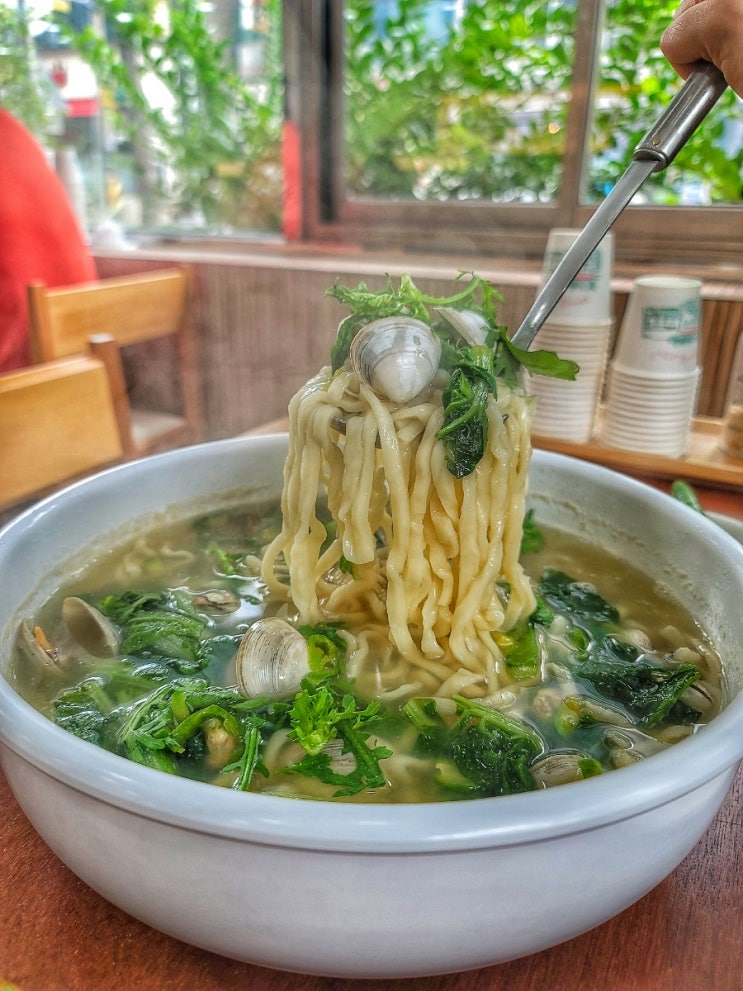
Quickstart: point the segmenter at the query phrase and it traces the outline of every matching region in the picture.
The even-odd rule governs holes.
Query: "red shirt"
[[[52,287],[96,280],[97,274],[94,261],[64,187],[41,147],[30,133],[6,111],[0,108],[0,372],[29,364],[26,284],[38,280]]]

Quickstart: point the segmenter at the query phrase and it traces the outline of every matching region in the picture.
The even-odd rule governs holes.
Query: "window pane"
[[[350,0],[345,5],[345,142],[344,178],[346,195],[439,201],[552,202],[558,194],[564,147],[565,124],[574,51],[575,3],[537,0],[382,0]]]
[[[38,0],[26,4],[27,16],[46,75],[55,84],[59,126],[51,144],[76,151],[85,185],[87,223],[92,228],[105,219],[119,219],[125,228],[164,232],[207,232],[227,235],[248,231],[279,231],[282,217],[282,177],[280,148],[283,114],[283,72],[281,42],[281,0]]]
[[[650,5],[642,0],[608,0],[601,48],[600,69],[592,122],[586,199],[589,203],[601,200],[628,164],[635,147],[680,86],[680,79],[659,50],[659,39],[678,5],[678,0],[662,0]],[[741,100],[728,90],[672,164],[664,172],[652,175],[634,202],[675,205],[735,204],[741,202],[743,155],[743,122],[741,118]]]

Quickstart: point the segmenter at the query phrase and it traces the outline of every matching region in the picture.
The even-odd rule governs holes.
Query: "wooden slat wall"
[[[327,360],[339,321],[347,311],[324,293],[338,279],[351,286],[363,281],[371,288],[382,288],[386,271],[395,277],[408,270],[422,288],[434,294],[447,294],[456,272],[439,262],[414,263],[392,259],[391,263],[370,262],[353,254],[338,256],[308,254],[285,259],[275,256],[216,256],[212,258],[181,258],[193,265],[197,309],[196,322],[203,376],[207,436],[212,439],[239,433],[285,415],[289,398],[304,381]],[[732,284],[705,286],[703,359],[704,367],[699,413],[712,416],[721,416],[735,343],[743,328],[743,286]],[[489,272],[479,265],[476,270],[499,286],[505,298],[499,316],[507,326],[516,328],[534,299],[540,273],[507,266]],[[97,258],[100,276],[124,274],[174,263],[172,253],[167,260],[130,255]],[[630,282],[617,279],[615,301],[617,316],[620,320]]]

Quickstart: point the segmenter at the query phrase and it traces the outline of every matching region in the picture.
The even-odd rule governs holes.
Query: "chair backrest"
[[[57,288],[48,288],[40,283],[30,284],[28,294],[31,325],[31,354],[33,362],[46,361],[85,352],[91,335],[106,334],[114,338],[120,347],[180,333],[184,320],[188,289],[188,273],[184,267],[156,271]]]
[[[89,356],[62,359],[0,374],[0,510],[42,495],[60,485],[122,458],[122,448],[105,366],[99,359]]]
[[[28,286],[31,355],[33,361],[46,361],[102,349],[101,341],[109,344],[99,352],[109,371],[125,456],[132,457],[202,439],[203,423],[200,381],[192,330],[190,290],[191,272],[189,266],[181,266],[53,289],[37,283]],[[178,382],[179,406],[177,414],[157,415],[151,411],[129,408],[128,385],[119,349],[172,338],[177,368],[167,372],[168,379]]]

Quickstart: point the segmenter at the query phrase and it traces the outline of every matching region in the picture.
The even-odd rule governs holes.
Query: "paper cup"
[[[562,357],[574,360],[589,354],[605,354],[608,348],[613,324],[612,318],[587,324],[561,324],[545,323],[538,333],[534,345],[534,349],[551,350],[557,352]]]
[[[607,392],[611,395],[634,398],[661,406],[696,396],[701,378],[701,368],[697,368],[691,373],[672,379],[668,377],[654,379],[648,376],[632,376],[620,370],[611,363],[607,370]]]
[[[613,234],[609,231],[591,254],[550,315],[550,321],[554,323],[568,323],[589,324],[609,319],[612,313],[610,280],[613,267],[614,244]],[[580,233],[578,229],[554,228],[549,232],[543,263],[542,286]]]
[[[612,364],[607,373],[606,401],[600,439],[606,445],[646,453],[651,453],[677,458],[683,456],[687,448],[697,400],[701,369],[697,368],[691,373],[680,374],[675,377],[629,372]]]
[[[595,417],[604,376],[604,367],[603,363],[592,373],[582,369],[575,381],[567,381],[538,376],[530,377],[528,384],[529,392],[537,398],[533,422],[534,434],[584,443],[590,440],[593,434]]]
[[[614,357],[617,364],[626,369],[672,376],[685,372],[692,372],[697,367],[701,318],[701,281],[694,279],[675,276],[658,275],[639,278],[635,280],[618,336]]]

